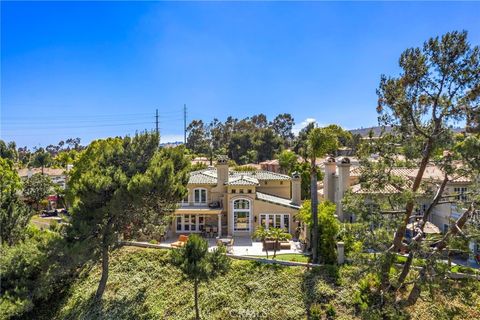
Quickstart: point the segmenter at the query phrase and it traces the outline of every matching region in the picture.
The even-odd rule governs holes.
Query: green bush
[[[62,237],[58,233],[47,230],[41,231],[33,226],[26,228],[26,235],[24,240],[13,246],[2,245],[0,249],[0,266],[1,282],[0,313],[4,318],[19,317],[32,310],[36,304],[43,302],[48,301],[50,297],[61,289],[62,285],[61,279],[66,275],[63,263],[67,260],[63,255],[64,242]]]

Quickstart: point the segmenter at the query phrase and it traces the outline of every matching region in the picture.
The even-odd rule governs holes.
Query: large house
[[[267,228],[274,227],[283,229],[295,236],[298,226],[295,216],[301,206],[301,178],[297,175],[290,176],[262,170],[254,171],[234,171],[229,169],[227,156],[218,157],[216,167],[192,172],[189,177],[188,188],[188,194],[174,214],[172,229],[176,234],[203,233],[207,228],[219,236],[251,236],[260,224]]]
[[[364,190],[359,182],[360,174],[360,168],[357,166],[353,166],[349,158],[345,157],[337,159],[330,157],[324,161],[325,174],[323,184],[323,188],[319,188],[319,198],[327,199],[337,204],[336,213],[340,221],[352,221],[355,219],[354,215],[344,212],[342,202],[345,191],[350,190],[355,194],[389,194],[399,192],[395,187],[386,185],[383,190]],[[456,220],[460,217],[462,209],[457,208],[456,203],[445,202],[434,207],[429,219],[431,223],[437,226],[440,231],[445,232],[448,230],[451,220]],[[472,183],[470,179],[466,177],[452,177],[445,189],[445,195],[450,195],[457,200],[466,200],[467,194]],[[428,186],[435,188],[443,180],[443,172],[437,167],[432,165],[427,167],[423,176],[423,181]],[[403,178],[409,180],[413,181],[417,174],[418,169],[412,168],[403,168],[399,167],[392,170],[392,174]],[[433,199],[431,195],[426,194],[418,199],[415,210],[418,215],[422,214],[431,203]]]

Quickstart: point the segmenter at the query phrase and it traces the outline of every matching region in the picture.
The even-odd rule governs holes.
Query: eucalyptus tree
[[[90,247],[96,256],[101,255],[102,265],[102,274],[96,293],[96,298],[100,300],[105,289],[108,277],[109,263],[109,251],[115,248],[120,234],[131,228],[142,226],[151,214],[168,215],[174,210],[175,206],[186,194],[187,172],[189,163],[184,156],[183,147],[158,149],[159,139],[158,134],[142,133],[133,137],[115,138],[94,141],[81,153],[76,165],[72,170],[69,182],[69,195],[73,204],[72,218],[69,233],[70,238],[75,241],[82,241],[86,246]]]

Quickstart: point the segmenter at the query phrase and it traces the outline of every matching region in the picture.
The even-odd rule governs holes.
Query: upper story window
[[[456,199],[462,201],[466,201],[468,199],[466,194],[468,190],[467,189],[466,187],[456,187],[454,188],[454,192],[456,195]]]
[[[203,188],[196,188],[198,189],[194,189],[194,203],[197,204],[206,204],[207,202],[207,190]]]

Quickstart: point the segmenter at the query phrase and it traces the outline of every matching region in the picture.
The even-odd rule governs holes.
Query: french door
[[[261,225],[267,229],[270,228],[280,228],[286,231],[286,232],[290,232],[290,215],[288,214],[261,214],[260,217],[260,225]]]
[[[179,232],[190,232],[192,233],[199,232],[203,231],[205,224],[205,216],[203,215],[192,215],[186,214],[184,215],[177,215],[176,218],[176,231]]]

